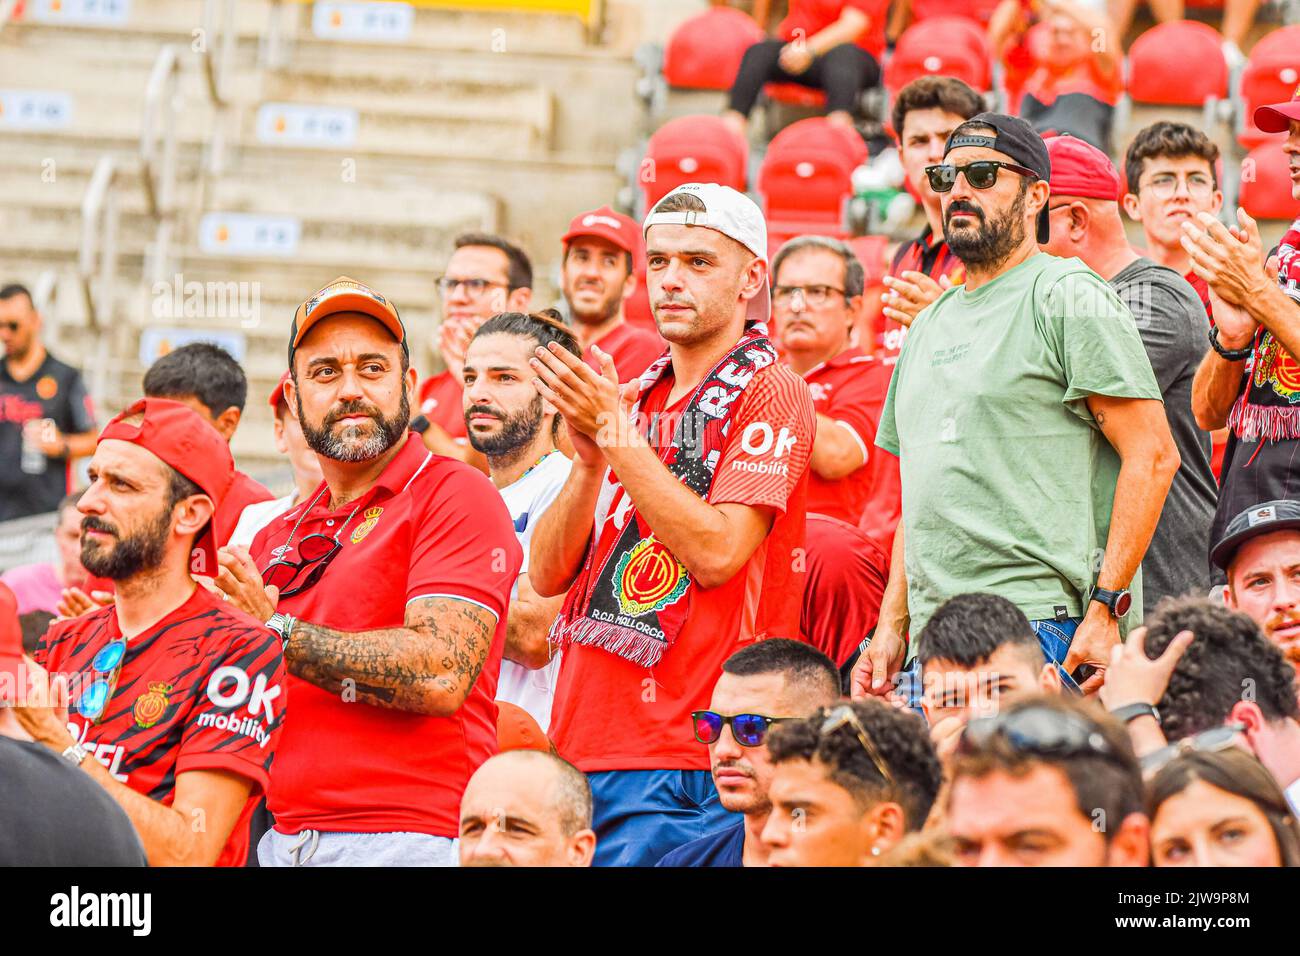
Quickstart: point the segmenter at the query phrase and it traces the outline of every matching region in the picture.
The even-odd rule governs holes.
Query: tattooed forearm
[[[289,672],[323,689],[377,706],[441,716],[453,714],[465,701],[487,658],[497,619],[487,609],[454,598],[430,597],[411,602],[407,607],[404,626],[360,632],[345,632],[306,622],[298,622],[284,651]]]

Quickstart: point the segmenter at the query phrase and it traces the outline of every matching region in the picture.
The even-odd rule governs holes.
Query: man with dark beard
[[[503,661],[496,697],[525,709],[544,731],[548,728],[560,657],[553,653],[547,636],[564,598],[539,596],[528,581],[528,551],[534,527],[565,484],[572,465],[555,444],[560,419],[553,405],[542,398],[531,383],[529,361],[535,349],[555,343],[576,357],[582,353],[573,332],[561,324],[559,312],[549,310],[536,314],[509,312],[496,315],[479,328],[466,351],[463,375],[464,412],[470,444],[487,457],[491,479],[509,510],[525,558],[511,593]]]
[[[1048,241],[1049,154],[1041,138],[1022,119],[984,112],[956,128],[946,143],[944,163],[926,168],[932,188],[941,194],[947,242],[966,267],[965,282],[944,292],[910,329],[882,413],[876,444],[900,458],[904,508],[875,638],[854,669],[854,694],[883,693],[904,657],[906,632],[919,633],[937,606],[956,594],[974,591],[1000,594],[1014,604],[1032,621],[1049,660],[1086,679],[1085,693],[1099,687],[1112,649],[1141,613],[1139,568],[1179,461],[1158,389],[1132,315],[1106,283],[1078,260],[1041,254],[1037,243]]]
[[[637,379],[665,349],[666,344],[660,337],[626,322],[624,304],[637,288],[633,257],[642,256],[640,230],[636,222],[607,206],[575,216],[563,238],[562,291],[573,320],[573,331],[583,352],[583,358],[594,369],[599,370],[599,362],[591,348],[598,343],[600,349],[612,357],[623,381]]]
[[[505,506],[485,476],[465,463],[430,453],[408,429],[416,376],[410,368],[406,333],[396,308],[383,296],[351,278],[338,277],[299,306],[291,326],[285,399],[320,461],[324,480],[313,495],[259,532],[250,549],[223,549],[218,583],[234,601],[277,630],[283,639],[296,718],[288,722],[267,804],[277,822],[258,844],[260,865],[455,865],[459,800],[473,770],[497,750],[494,703],[510,595],[522,557]]]
[[[250,815],[265,788],[284,713],[284,668],[279,639],[260,622],[230,606],[191,579],[192,554],[207,554],[206,567],[216,568],[216,541],[221,539],[220,499],[232,480],[233,462],[226,442],[193,411],[174,401],[146,398],[134,404],[105,427],[90,465],[90,485],[76,505],[82,514],[81,562],[91,573],[116,583],[116,603],[53,625],[35,650],[35,697],[13,711],[28,734],[95,779],[124,810],[138,832],[150,865],[242,865],[247,855]]]

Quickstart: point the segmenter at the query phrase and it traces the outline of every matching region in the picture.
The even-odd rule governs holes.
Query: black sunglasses
[[[1093,755],[1119,762],[1120,756],[1096,726],[1076,715],[1041,706],[1030,706],[1012,712],[972,719],[967,725],[958,744],[958,753],[967,755],[989,749],[999,742],[1017,752],[1051,758],[1064,758]]]
[[[778,718],[755,714],[742,714],[725,716],[712,711],[704,710],[691,712],[695,737],[701,743],[712,744],[720,738],[723,726],[731,725],[733,737],[741,747],[757,747],[763,744],[766,734],[771,725],[791,718]]]
[[[981,190],[990,188],[996,183],[1000,169],[1004,168],[1023,176],[1035,179],[1039,178],[1038,174],[1029,168],[1016,164],[1001,161],[981,160],[958,166],[950,164],[929,165],[925,170],[931,189],[937,193],[948,193],[955,184],[958,174],[964,174],[968,183],[972,188]]]

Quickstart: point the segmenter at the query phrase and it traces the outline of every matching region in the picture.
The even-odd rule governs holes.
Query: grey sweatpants
[[[434,866],[453,867],[458,865],[458,840],[414,832],[357,833],[304,830],[296,834],[285,834],[271,828],[262,837],[257,847],[258,861],[261,867],[326,866]]]

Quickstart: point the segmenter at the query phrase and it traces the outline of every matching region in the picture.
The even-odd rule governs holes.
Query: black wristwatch
[[[1218,326],[1211,326],[1208,335],[1209,341],[1215,352],[1228,361],[1242,361],[1250,357],[1254,351],[1253,345],[1239,349],[1227,349],[1218,342]]]
[[[1123,618],[1128,612],[1132,604],[1131,592],[1127,589],[1109,590],[1095,586],[1089,599],[1104,604],[1109,610],[1113,618]]]
[[[1139,702],[1121,706],[1109,712],[1112,716],[1126,724],[1142,716],[1150,716],[1156,721],[1157,725],[1161,725],[1161,718],[1158,710],[1154,705],[1143,702]]]

